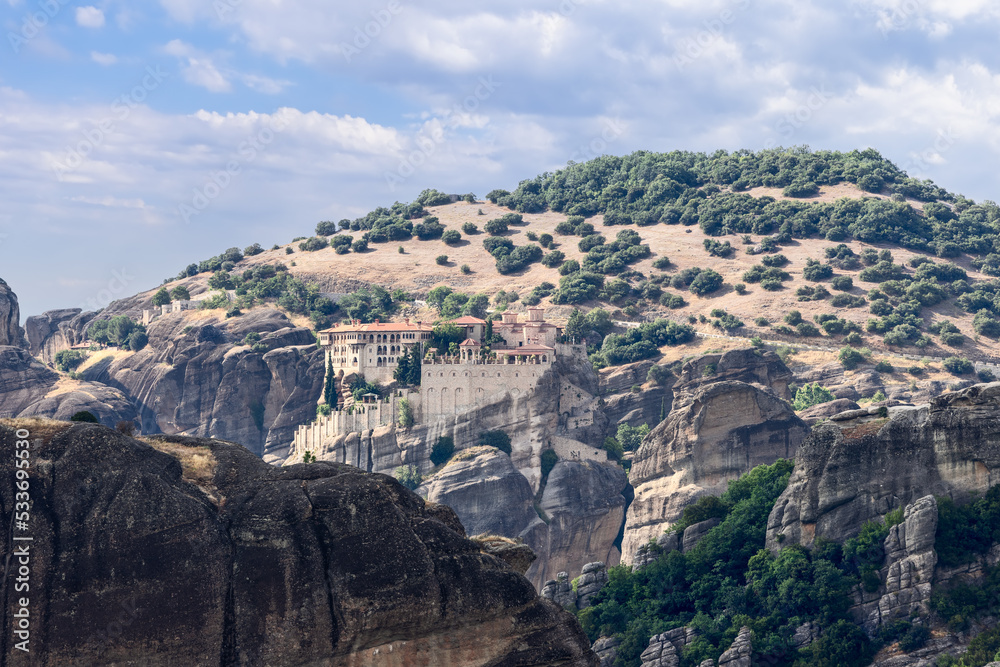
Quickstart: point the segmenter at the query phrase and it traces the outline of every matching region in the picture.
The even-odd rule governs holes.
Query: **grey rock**
[[[863,522],[880,517],[892,508],[908,505],[928,495],[949,495],[960,502],[987,491],[990,483],[1000,472],[1000,383],[977,385],[961,391],[943,394],[927,406],[897,406],[888,408],[888,420],[857,411],[817,426],[799,449],[789,484],[777,501],[768,519],[767,547],[776,552],[782,545],[799,543],[808,546],[819,536],[839,542],[854,535]]]
[[[97,314],[90,312],[84,313],[78,308],[48,311],[39,316],[31,316],[25,320],[25,329],[29,350],[33,356],[40,357],[44,363],[53,364],[57,353],[85,341],[87,327]]]
[[[446,505],[454,510],[470,535],[489,533],[504,536],[516,536],[537,516],[533,507],[534,494],[526,478],[517,471],[508,455],[493,448],[480,448],[477,455],[470,459],[450,462],[418,491],[430,501]]]
[[[601,637],[596,640],[592,646],[592,650],[597,656],[600,661],[600,667],[611,667],[617,657],[617,650],[622,640],[612,636],[613,637]]]
[[[685,647],[697,638],[698,634],[693,628],[682,627],[651,637],[648,645],[641,655],[642,667],[677,667],[680,663],[680,657]]]
[[[458,518],[444,507],[430,506],[391,478],[325,462],[279,468],[266,464],[241,446],[209,440],[165,436],[145,444],[95,424],[33,424],[33,560],[46,568],[45,594],[32,599],[32,612],[47,620],[45,641],[31,646],[36,664],[259,665],[425,665],[429,654],[440,665],[481,664],[598,666],[599,662],[574,618],[538,596],[528,580],[455,530]],[[0,425],[0,478],[13,480],[15,432]],[[14,486],[0,485],[1,507],[13,508]],[[12,637],[12,614],[1,631]]]
[[[713,528],[722,521],[718,518],[713,518],[693,524],[685,529],[683,533],[682,546],[682,551],[686,553],[696,546],[699,541]]]
[[[606,564],[602,560],[585,565],[578,581],[577,590],[578,597],[577,604],[577,609],[583,609],[589,607],[592,599],[609,581],[609,577]]]
[[[13,291],[4,280],[0,278],[0,346],[9,346],[23,348],[27,346],[23,331],[20,326],[20,316],[17,298]]]
[[[807,622],[797,627],[790,641],[791,646],[798,649],[804,648],[819,638],[820,629],[817,623],[811,622]]]
[[[633,563],[638,549],[650,539],[659,536],[679,518],[684,507],[703,495],[722,495],[729,480],[734,479],[760,464],[769,464],[780,458],[792,458],[809,429],[788,404],[788,383],[793,375],[775,354],[749,350],[734,350],[721,355],[705,355],[686,362],[674,388],[675,396],[670,414],[645,439],[635,454],[629,478],[635,489],[635,499],[630,506],[622,546],[622,560]]]
[[[739,632],[731,647],[720,656],[718,663],[719,667],[750,667],[752,650],[751,639],[751,632],[749,628],[744,625]]]
[[[671,531],[662,534],[656,538],[655,543],[647,542],[639,546],[633,559],[632,564],[634,569],[638,569],[647,565],[655,561],[662,555],[671,551],[680,549],[680,536],[677,532]]]
[[[576,610],[578,597],[566,572],[559,572],[554,580],[550,580],[545,583],[541,592],[541,597],[551,600],[560,606],[567,609]]]
[[[798,413],[798,415],[807,425],[812,426],[821,421],[843,412],[860,409],[860,406],[852,400],[845,398],[839,398],[832,401],[816,405],[809,408]]]
[[[578,563],[601,561],[613,565],[618,563],[620,556],[614,544],[625,516],[625,499],[622,493],[629,482],[622,468],[612,463],[600,463],[592,461],[559,461],[550,473],[539,506],[548,519],[547,523],[537,516],[521,534],[522,539],[540,556],[526,575],[533,581],[550,578],[553,571],[570,570],[581,567]]]

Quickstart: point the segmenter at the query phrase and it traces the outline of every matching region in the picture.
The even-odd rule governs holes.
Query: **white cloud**
[[[241,76],[242,82],[249,88],[258,92],[271,95],[280,93],[293,83],[286,80],[280,80],[258,75],[246,74]]]
[[[105,22],[105,17],[103,11],[93,6],[76,7],[76,21],[79,26],[90,28],[100,28],[104,26]]]
[[[91,59],[97,63],[106,66],[114,65],[118,62],[118,58],[113,54],[108,54],[95,51],[91,51]]]

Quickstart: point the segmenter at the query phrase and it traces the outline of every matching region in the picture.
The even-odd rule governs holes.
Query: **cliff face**
[[[736,349],[723,355],[707,355],[687,362],[675,386],[672,408],[666,419],[649,434],[636,452],[630,477],[635,490],[635,499],[629,508],[622,549],[622,560],[630,564],[641,545],[658,536],[678,518],[684,507],[703,495],[721,495],[728,482],[760,464],[769,464],[780,458],[793,458],[808,429],[787,404],[791,374],[775,354]]]
[[[68,349],[74,345],[84,342],[86,329],[95,316],[93,312],[84,313],[78,308],[45,312],[39,316],[28,317],[25,322],[25,331],[30,352],[34,357],[40,357],[46,363],[54,363],[55,356],[59,351]]]
[[[170,436],[142,443],[100,426],[23,420],[0,427],[0,496],[6,526],[14,499],[15,426],[29,430],[32,460],[32,617],[46,619],[32,633],[33,660],[41,664],[249,665],[521,665],[597,665],[575,620],[550,602],[539,599],[530,583],[503,561],[466,539],[453,511],[426,503],[387,477],[328,462],[275,469],[238,445]],[[11,644],[13,617],[5,615],[3,652],[9,662],[18,653]],[[9,586],[4,609],[14,609],[14,588]]]
[[[83,378],[117,388],[130,397],[136,405],[143,433],[161,433],[220,438],[239,442],[259,456],[284,456],[297,426],[314,418],[316,402],[321,392],[324,371],[321,351],[316,348],[313,334],[307,329],[294,327],[281,312],[261,308],[229,321],[196,313],[169,314],[154,321],[148,328],[149,345],[138,353],[102,359],[84,371]],[[240,343],[249,331],[260,333],[266,350],[254,351]]]
[[[0,346],[26,347],[24,333],[19,324],[19,307],[16,296],[5,281],[0,278]]]
[[[927,495],[949,495],[960,503],[1000,482],[1000,383],[991,383],[941,395],[928,405],[888,407],[886,417],[864,410],[845,412],[818,426],[800,448],[790,483],[770,514],[767,539],[769,548],[777,549],[779,533],[785,543],[811,544],[818,536],[840,541],[854,534],[863,523]]]

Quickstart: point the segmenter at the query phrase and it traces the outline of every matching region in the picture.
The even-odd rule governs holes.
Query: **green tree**
[[[152,306],[157,307],[171,303],[171,299],[170,295],[165,287],[160,287],[159,289],[152,298]]]
[[[440,436],[431,449],[430,458],[431,462],[436,466],[441,465],[449,460],[454,453],[455,449],[454,440],[451,436]]]
[[[332,362],[332,358],[329,354],[327,357],[326,372],[323,397],[324,403],[332,409],[336,408],[338,404],[338,399],[336,391],[336,381]]]
[[[412,427],[414,423],[414,417],[412,407],[410,403],[407,399],[402,399],[399,403],[397,422],[400,427],[406,429]]]
[[[412,373],[411,368],[413,361],[409,348],[404,347],[403,353],[397,359],[397,365],[393,373],[394,379],[402,384],[408,384]]]
[[[512,451],[510,438],[504,431],[498,430],[484,432],[480,434],[480,445],[493,447],[510,455]]]
[[[422,476],[416,466],[412,465],[401,466],[395,469],[394,474],[395,478],[405,487],[411,491],[419,487],[422,482]]]
[[[95,415],[88,411],[79,411],[74,414],[70,419],[70,421],[74,422],[95,423],[99,423],[99,421]]]
[[[814,382],[805,385],[797,390],[792,406],[797,411],[805,410],[810,407],[835,400],[833,393],[827,389]]]
[[[452,345],[457,345],[465,339],[465,334],[464,330],[453,324],[448,322],[442,322],[433,327],[431,339],[431,346],[436,348],[438,354],[448,354]]]
[[[171,290],[170,295],[173,300],[184,301],[190,300],[190,294],[188,288],[182,285],[180,285]]]

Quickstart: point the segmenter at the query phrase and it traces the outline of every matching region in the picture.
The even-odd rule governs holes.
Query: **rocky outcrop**
[[[86,382],[64,379],[32,358],[28,350],[12,347],[0,347],[0,417],[35,416],[67,420],[80,411],[89,411],[104,425],[113,426],[122,421],[136,421],[136,412],[131,402],[122,392],[98,383]]]
[[[577,606],[580,610],[591,606],[591,599],[609,582],[609,577],[606,564],[601,561],[597,561],[584,566],[577,584],[577,591],[578,595]]]
[[[238,318],[226,319],[193,311],[163,315],[148,327],[149,345],[137,353],[103,357],[83,372],[83,378],[119,389],[137,405],[142,433],[159,433],[221,438],[243,444],[254,453],[270,460],[286,455],[297,425],[313,420],[324,377],[323,352],[317,348],[311,330],[294,327],[282,313],[268,308],[258,308]],[[240,344],[249,331],[262,335],[256,350]]]
[[[7,346],[22,348],[26,346],[24,333],[20,326],[19,305],[15,294],[4,280],[0,277],[0,347]]]
[[[593,651],[600,661],[600,667],[612,667],[617,657],[617,651],[622,641],[614,636],[610,637],[601,637],[596,640],[592,646]]]
[[[740,630],[731,647],[721,655],[718,661],[718,667],[751,667],[751,662],[752,647],[751,640],[751,632],[749,628],[744,625]]]
[[[798,415],[808,426],[812,427],[817,423],[838,414],[848,411],[860,409],[859,404],[849,399],[842,398],[815,405],[798,413]]]
[[[636,550],[632,560],[633,569],[639,569],[654,562],[663,554],[680,549],[681,541],[681,535],[672,531],[663,533],[657,537],[655,541],[649,541],[639,546]]]
[[[928,617],[930,613],[929,605],[937,558],[934,546],[938,520],[938,507],[934,496],[928,495],[905,507],[903,523],[891,527],[884,543],[885,555],[885,566],[881,569],[884,576],[884,591],[876,603],[863,605],[862,610],[866,617],[864,621],[865,629],[872,635],[880,627],[894,619],[916,616]]]
[[[92,312],[83,312],[78,308],[48,311],[39,316],[28,317],[25,322],[25,331],[29,350],[33,356],[41,358],[44,363],[53,364],[57,353],[84,342],[86,338],[86,328],[96,315]]]
[[[789,485],[777,501],[768,521],[767,546],[775,552],[781,544],[799,543],[809,546],[819,536],[840,542],[853,535],[864,522],[882,516],[890,510],[911,504],[927,495],[950,495],[960,503],[1000,481],[1000,383],[978,385],[936,397],[929,405],[885,407],[884,411],[855,411],[818,425],[800,448]]]
[[[463,460],[452,460],[417,491],[431,502],[447,505],[456,512],[469,534],[489,533],[504,536],[518,536],[537,516],[533,506],[534,494],[528,481],[514,466],[509,456],[492,447],[478,447],[462,453],[458,458],[469,456]]]
[[[568,610],[577,610],[578,596],[572,585],[567,572],[560,572],[556,574],[556,579],[547,581],[542,588],[540,593],[541,597],[551,600],[556,604]]]
[[[642,667],[679,667],[682,653],[685,647],[696,639],[698,634],[693,628],[681,627],[651,637],[648,645],[641,655]]]
[[[769,464],[780,458],[792,458],[808,429],[788,405],[790,372],[775,354],[749,350],[735,350],[722,355],[707,355],[687,362],[675,387],[673,407],[667,418],[648,435],[636,453],[630,475],[636,496],[629,510],[622,550],[624,562],[631,562],[640,546],[663,533],[679,516],[684,507],[702,495],[723,493],[728,482],[760,464]]]
[[[521,532],[521,537],[540,556],[527,573],[529,579],[539,583],[550,579],[554,573],[561,571],[579,571],[585,564],[600,561],[610,566],[620,562],[620,553],[614,544],[625,517],[625,499],[622,493],[629,481],[621,467],[611,463],[559,461],[550,473],[539,506],[543,517],[537,517]]]
[[[539,598],[527,579],[459,533],[456,516],[441,506],[429,505],[388,477],[369,474],[348,466],[326,463],[274,468],[241,447],[212,440],[168,437],[141,443],[104,427],[24,421],[32,454],[31,562],[39,576],[32,579],[31,617],[47,619],[32,635],[32,659],[39,664],[249,665],[436,665],[598,665],[576,620],[549,602]],[[1,426],[0,495],[5,525],[10,525],[14,496],[15,430]],[[12,637],[12,614],[6,614],[5,637]],[[4,607],[14,609],[14,592],[11,586]],[[15,650],[8,639],[7,660],[12,663]],[[6,540],[0,554],[9,556]]]

